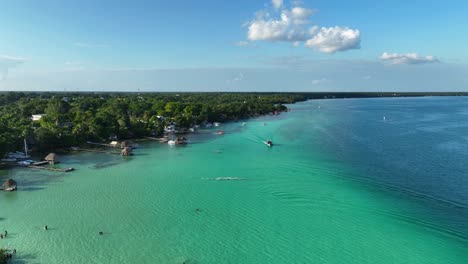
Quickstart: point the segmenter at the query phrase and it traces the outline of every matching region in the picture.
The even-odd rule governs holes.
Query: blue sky
[[[455,91],[468,90],[468,34],[467,1],[372,1],[368,0],[346,1],[331,0],[303,1],[274,0],[254,1],[250,0],[226,1],[116,1],[16,0],[3,3],[0,9],[0,90],[155,91]]]

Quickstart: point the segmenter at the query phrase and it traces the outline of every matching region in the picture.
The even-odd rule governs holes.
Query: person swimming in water
[[[99,235],[103,235],[105,233],[103,231],[99,231]]]
[[[48,230],[48,226],[46,224],[44,227],[44,230]]]

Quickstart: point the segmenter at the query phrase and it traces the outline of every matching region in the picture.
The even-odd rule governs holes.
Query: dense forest
[[[122,140],[150,136],[154,137],[162,135],[166,126],[173,123],[180,132],[190,127],[208,122],[220,122],[233,121],[286,110],[285,104],[306,100],[305,94],[241,93],[144,93],[140,94],[132,93],[27,93],[11,92],[0,94],[0,154],[22,148],[24,138],[37,149],[43,151],[59,148],[80,145],[88,141],[103,142],[112,139]],[[32,121],[32,115],[42,114],[40,120]]]
[[[416,96],[466,96],[468,93],[458,92],[428,93],[362,92],[341,92],[329,93],[323,92],[307,93],[125,93],[91,93],[5,92],[0,94],[0,156],[7,152],[22,149],[24,139],[38,150],[45,152],[52,149],[81,145],[87,141],[104,142],[114,139],[122,140],[136,138],[163,136],[164,127],[174,123],[179,131],[183,131],[194,125],[198,125],[208,122],[219,122],[234,121],[287,110],[284,104],[289,104],[310,99],[343,98],[395,97]],[[40,120],[32,121],[32,115],[43,114]]]

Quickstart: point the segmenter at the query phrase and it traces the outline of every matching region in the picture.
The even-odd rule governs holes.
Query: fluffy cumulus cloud
[[[0,80],[4,80],[7,77],[9,69],[13,68],[25,62],[25,59],[17,57],[10,56],[4,55],[0,55]]]
[[[343,27],[335,26],[336,27],[324,28],[322,27],[315,35],[306,42],[306,46],[314,48],[322,52],[327,53],[334,53],[339,51],[343,51],[353,49],[360,49],[360,31],[351,29],[347,27]]]
[[[380,60],[388,62],[392,64],[421,64],[436,63],[440,61],[435,57],[433,56],[421,56],[416,53],[405,53],[407,54],[389,53],[385,52],[380,56]]]
[[[270,13],[260,12],[257,14],[257,18],[249,23],[248,32],[248,39],[251,41],[285,41],[290,42],[303,41],[307,39],[307,32],[302,25],[308,23],[308,18],[313,15],[313,10],[299,7],[295,7],[290,10],[282,10],[279,18],[271,18]]]
[[[303,43],[308,47],[312,47],[321,52],[330,53],[360,48],[360,31],[345,27],[341,27],[337,26],[328,28],[315,26],[311,26],[311,18],[316,12],[316,10],[302,7],[300,2],[293,2],[291,8],[286,8],[282,0],[272,0],[273,10],[264,10],[257,12],[256,18],[248,23],[248,30],[247,37],[249,41],[292,42],[294,46],[298,46]]]

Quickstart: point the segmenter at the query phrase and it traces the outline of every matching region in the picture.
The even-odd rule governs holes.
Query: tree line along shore
[[[287,110],[285,104],[289,104],[310,99],[339,98],[399,97],[404,96],[466,96],[466,93],[396,93],[392,92],[368,93],[248,93],[96,93],[22,92],[5,92],[0,94],[0,155],[12,151],[23,149],[24,138],[37,151],[44,153],[52,150],[81,145],[89,141],[98,142],[104,142],[114,139],[122,140],[162,136],[166,127],[174,124],[180,132],[194,126],[212,122],[234,121]]]
[[[37,151],[42,153],[68,147],[82,145],[89,141],[96,142],[109,142],[109,140],[123,140],[162,136],[167,126],[176,127],[178,131],[185,131],[194,126],[212,122],[234,121],[288,110],[285,105],[306,100],[306,96],[299,94],[208,93],[137,93],[32,93],[10,92],[0,94],[0,156],[11,151],[22,150],[25,138],[30,147]]]

